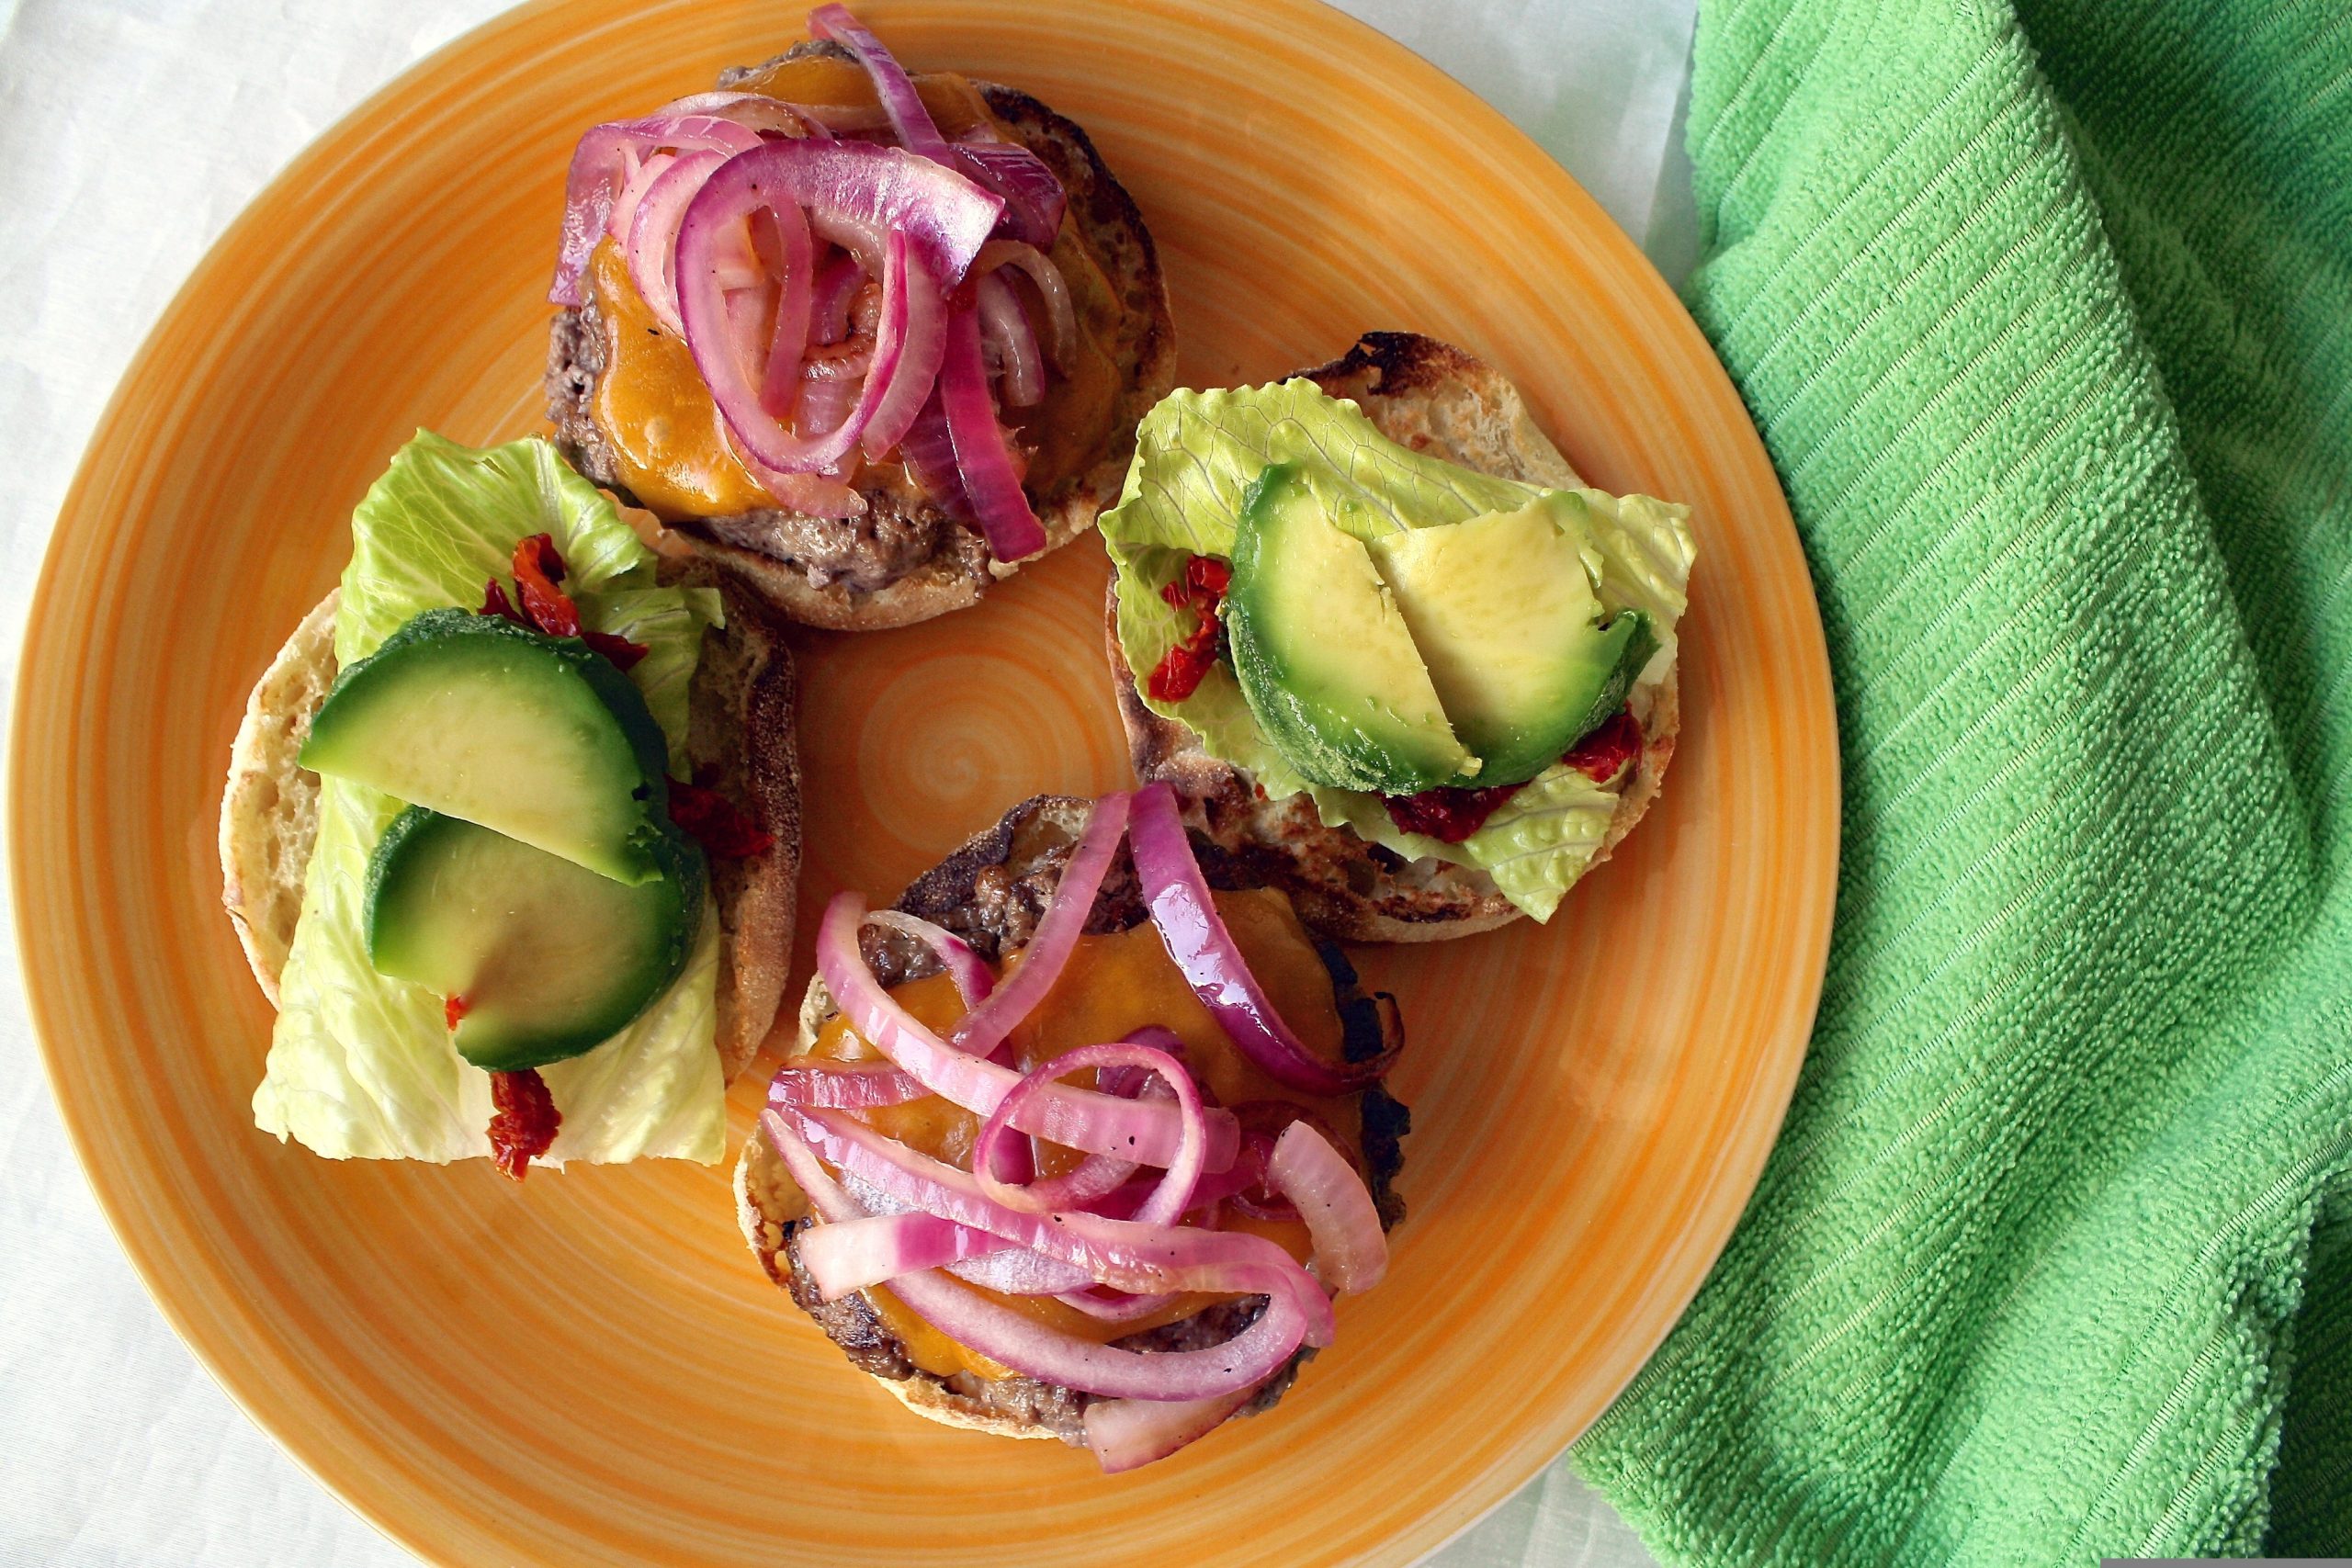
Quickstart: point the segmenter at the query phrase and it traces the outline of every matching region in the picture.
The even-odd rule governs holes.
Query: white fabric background
[[[206,247],[277,169],[368,92],[500,8],[503,0],[0,0],[0,292],[11,325],[0,358],[0,447],[11,483],[0,592],[0,704],[13,694],[22,626],[54,516],[107,396],[145,333]],[[238,1412],[163,1323],[119,1251],[73,1157],[42,1076],[14,964],[0,975],[0,1564],[68,1568],[400,1565],[413,1562],[319,1486]],[[1555,153],[1677,282],[1696,253],[1678,115],[1696,0],[1341,0],[1478,91]],[[1636,1539],[1562,1463],[1438,1557],[1444,1568],[1648,1564]]]

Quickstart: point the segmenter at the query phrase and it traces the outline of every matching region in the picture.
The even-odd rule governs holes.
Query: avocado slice
[[[1306,778],[1335,787],[1397,795],[1480,777],[1480,761],[1457,739],[1407,626],[1363,543],[1334,526],[1300,466],[1284,462],[1267,468],[1248,492],[1239,517],[1227,609],[1234,666],[1245,700],[1275,747]]]
[[[702,909],[705,870],[700,852],[673,829],[650,841],[660,873],[650,881],[629,886],[488,829],[417,806],[394,819],[371,856],[364,919],[369,957],[379,973],[426,987],[456,1004],[455,1046],[468,1062],[490,1071],[518,1071],[580,1055],[619,1032],[671,986],[685,966]]]
[[[1443,708],[1463,742],[1484,759],[1479,785],[1514,784],[1534,777],[1623,705],[1628,687],[1656,649],[1655,637],[1640,612],[1624,611],[1605,623],[1572,519],[1577,498],[1555,491],[1519,510],[1377,537],[1369,549],[1426,665]]]
[[[340,676],[321,706],[300,756],[302,765],[491,829],[627,885],[641,885],[662,875],[655,842],[667,828],[666,743],[633,682],[580,639],[549,637],[501,618],[447,608],[420,614]]]

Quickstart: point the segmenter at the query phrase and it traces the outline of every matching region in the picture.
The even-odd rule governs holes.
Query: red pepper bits
[[[1218,558],[1194,555],[1188,558],[1182,574],[1161,587],[1160,596],[1174,608],[1191,607],[1198,616],[1194,630],[1165,654],[1148,678],[1148,693],[1154,700],[1169,702],[1182,701],[1192,695],[1216,661],[1219,608],[1231,580],[1231,566]]]
[[[454,1032],[470,1007],[470,999],[462,995],[447,997],[445,1000],[445,1018],[447,1028]]]
[[[716,770],[699,770],[695,783],[669,779],[669,813],[673,822],[698,842],[712,860],[742,860],[764,855],[774,847],[774,837],[710,785]]]
[[[579,637],[625,672],[646,656],[649,649],[616,635],[582,629],[576,603],[558,586],[567,570],[548,534],[539,534],[517,542],[512,564],[521,607],[519,612],[498,580],[488,580],[481,615],[496,615],[549,636]]]
[[[1400,830],[1429,837],[1445,843],[1459,843],[1478,830],[1494,812],[1524,784],[1480,788],[1440,787],[1410,795],[1388,797],[1384,801],[1391,819]],[[1639,722],[1627,708],[1605,721],[1564,755],[1560,761],[1586,774],[1597,784],[1608,784],[1641,754],[1645,738]]]
[[[549,1150],[562,1120],[541,1077],[535,1069],[514,1072],[494,1072],[491,1076],[495,1111],[487,1128],[498,1169],[518,1183],[525,1179],[531,1159]]]
[[[1641,725],[1627,707],[1586,736],[1561,760],[1599,784],[1607,784],[1641,755],[1645,739]]]

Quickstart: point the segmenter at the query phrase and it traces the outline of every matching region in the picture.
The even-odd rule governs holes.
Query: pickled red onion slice
[[[1015,292],[1000,276],[990,273],[977,279],[976,300],[984,349],[993,349],[1000,369],[1000,384],[1005,406],[1028,409],[1041,401],[1045,392],[1045,374],[1038,342]]]
[[[986,1056],[1034,1010],[1057,982],[1085,926],[1128,824],[1132,798],[1125,793],[1114,793],[1097,799],[1080,832],[1031,938],[1007,977],[985,1003],[962,1020],[951,1035],[959,1048]]]
[[[958,468],[971,506],[995,560],[1011,564],[1046,550],[1048,538],[1023,488],[1023,477],[1008,446],[989,390],[977,314],[972,307],[953,309],[947,319],[939,388]]]
[[[1080,1416],[1088,1443],[1104,1473],[1119,1473],[1159,1460],[1213,1431],[1258,1392],[1254,1386],[1197,1401],[1164,1402],[1126,1399],[1097,1401],[1089,1404]]]
[[[929,947],[948,973],[967,1008],[977,1007],[991,994],[996,979],[984,960],[961,938],[931,921],[894,910],[871,911],[867,920],[916,938]]]
[[[1078,344],[1076,312],[1067,281],[1053,260],[1035,245],[992,238],[982,247],[971,267],[974,276],[994,273],[1008,265],[1026,273],[1037,288],[1046,308],[1048,326],[1047,348],[1054,366],[1065,375],[1070,372]]]
[[[1172,1226],[1192,1205],[1192,1195],[1201,1175],[1205,1140],[1203,1102],[1189,1073],[1174,1056],[1154,1046],[1127,1043],[1085,1045],[1040,1064],[1005,1096],[983,1123],[973,1143],[973,1164],[982,1192],[994,1202],[1040,1214],[1067,1209],[1122,1186],[1135,1167],[1126,1161],[1107,1162],[1090,1174],[1084,1165],[1069,1175],[1015,1185],[986,1174],[1001,1142],[1010,1134],[1012,1118],[1041,1090],[1071,1073],[1113,1066],[1136,1066],[1153,1072],[1171,1091],[1182,1120],[1182,1136],[1158,1188],[1133,1216],[1137,1223]]]
[[[801,1233],[798,1258],[826,1302],[910,1272],[944,1267],[1008,1248],[1001,1239],[916,1211],[836,1220]]]
[[[1386,1237],[1370,1194],[1354,1167],[1306,1122],[1294,1122],[1277,1140],[1267,1168],[1269,1184],[1290,1201],[1309,1231],[1317,1271],[1325,1283],[1345,1293],[1371,1290],[1385,1274],[1387,1259]]]
[[[1084,1270],[1098,1283],[1136,1294],[1193,1291],[1224,1294],[1265,1294],[1292,1299],[1307,1318],[1310,1343],[1328,1344],[1332,1324],[1329,1301],[1320,1286],[1282,1247],[1261,1236],[1112,1219],[1078,1210],[1044,1214],[1009,1208],[988,1198],[977,1176],[910,1149],[841,1112],[782,1108],[774,1112],[827,1162],[897,1201],[1001,1237]]]
[[[813,10],[808,18],[812,36],[845,46],[870,74],[882,107],[900,142],[911,152],[945,163],[952,152],[907,73],[887,48],[841,4],[830,4]]]
[[[673,265],[677,234],[686,207],[709,174],[725,161],[725,153],[705,151],[665,157],[658,175],[641,189],[629,220],[625,251],[631,280],[644,301],[665,328],[683,338],[684,327],[679,319]],[[656,160],[648,160],[646,168],[654,168]]]
[[[1393,1059],[1393,1051],[1368,1062],[1335,1068],[1312,1054],[1284,1021],[1249,967],[1217,910],[1193,853],[1170,786],[1163,780],[1135,793],[1130,849],[1148,908],[1172,960],[1237,1046],[1278,1082],[1298,1092],[1327,1097],[1349,1093],[1378,1078]]]
[[[844,891],[831,902],[820,928],[816,955],[819,973],[853,1030],[928,1090],[981,1116],[989,1114],[1022,1077],[1010,1068],[951,1045],[912,1018],[877,981],[857,950],[856,932],[867,913],[862,897]],[[1067,1146],[1164,1167],[1174,1158],[1182,1136],[1182,1120],[1169,1102],[1130,1101],[1053,1083],[1015,1114],[1012,1125]],[[1206,1168],[1222,1171],[1233,1158],[1239,1133],[1228,1112],[1206,1114]],[[809,1074],[786,1072],[771,1087],[771,1103],[789,1106],[812,1087]],[[1013,982],[1008,980],[990,998],[1001,997]]]
[[[706,113],[680,113],[603,124],[590,129],[577,144],[567,178],[567,193],[556,274],[548,296],[553,303],[576,307],[584,301],[578,284],[595,245],[614,225],[614,207],[632,171],[630,154],[641,159],[666,146],[679,152],[711,150],[733,154],[761,144],[759,133],[730,119]]]

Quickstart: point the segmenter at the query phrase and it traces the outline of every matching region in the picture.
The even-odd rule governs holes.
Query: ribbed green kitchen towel
[[[1816,578],[1838,692],[1846,786],[1839,908],[1818,1027],[1786,1129],[1742,1226],[1687,1318],[1577,1456],[1667,1560],[1705,1563],[2047,1563],[2134,1556],[2352,1551],[2352,5],[2325,0],[1702,0],[1689,132],[1709,252],[1689,298],[1753,412],[1785,483]]]

